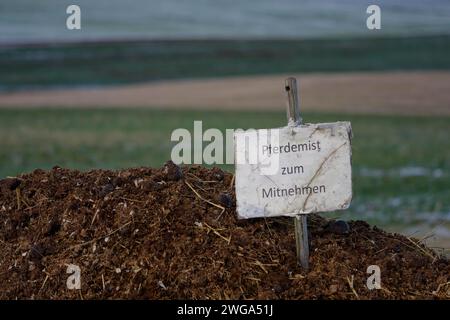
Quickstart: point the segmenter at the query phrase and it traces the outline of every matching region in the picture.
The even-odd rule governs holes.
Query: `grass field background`
[[[427,36],[301,40],[208,40],[106,42],[0,46],[0,92],[19,91],[37,88],[90,87],[164,80],[289,73],[418,70],[450,70],[450,36],[446,35]],[[170,136],[173,129],[184,128],[193,131],[193,120],[203,120],[203,129],[266,128],[282,126],[286,122],[284,109],[277,112],[165,110],[159,109],[134,109],[126,104],[123,108],[49,109],[44,106],[32,109],[0,109],[0,177],[13,176],[39,168],[48,169],[56,165],[85,170],[94,168],[113,169],[143,166],[158,167],[170,159],[171,147]],[[389,230],[400,231],[407,235],[424,236],[434,232],[446,247],[450,248],[450,118],[442,116],[428,117],[304,113],[305,122],[317,122],[347,120],[352,122],[354,135],[353,148],[353,183],[354,197],[350,210],[328,213],[328,216],[365,220]],[[378,92],[374,86],[371,100],[376,101]],[[227,170],[233,171],[233,166],[222,166]]]
[[[148,81],[246,75],[262,75],[284,73],[401,70],[450,70],[450,36],[444,35],[415,37],[357,38],[307,40],[206,40],[153,41],[81,43],[11,46],[0,46],[0,90],[6,91],[35,88],[112,85]]]
[[[171,132],[177,128],[185,128],[193,132],[193,120],[203,120],[203,129],[218,128],[224,132],[226,128],[264,128],[277,127],[285,124],[285,112],[264,112],[174,111],[131,109],[115,109],[69,110],[39,109],[35,110],[0,110],[0,177],[13,176],[39,168],[48,169],[56,165],[77,169],[87,170],[93,168],[115,169],[142,166],[159,167],[170,158],[171,147],[176,143],[170,141]],[[450,150],[449,145],[450,117],[413,117],[322,114],[303,114],[305,122],[318,122],[348,120],[352,122],[354,135],[353,146],[353,169],[354,199],[349,211],[328,214],[337,217],[363,219],[388,229],[414,233],[433,232],[446,237],[450,228]],[[225,170],[233,170],[232,166],[225,166]]]

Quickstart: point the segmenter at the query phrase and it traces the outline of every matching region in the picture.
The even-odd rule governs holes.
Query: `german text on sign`
[[[309,124],[272,129],[265,129],[250,131],[235,131],[236,190],[238,218],[246,218],[280,216],[290,216],[309,213],[330,211],[348,208],[352,197],[351,164],[351,126],[349,122],[338,122],[334,123]]]

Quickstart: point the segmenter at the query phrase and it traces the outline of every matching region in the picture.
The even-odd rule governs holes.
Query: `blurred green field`
[[[0,113],[0,177],[13,176],[39,168],[48,169],[55,165],[85,170],[92,168],[109,168],[114,169],[141,166],[159,167],[170,158],[171,147],[176,143],[170,141],[171,132],[177,128],[186,128],[193,132],[193,120],[203,120],[203,130],[213,127],[223,130],[227,128],[264,128],[277,127],[285,124],[285,112],[261,112],[177,111],[130,109],[104,109],[76,110],[36,109],[22,110],[2,109]],[[311,114],[306,113],[302,116],[306,122],[314,122],[348,120],[352,122],[354,135],[353,148],[353,167],[354,197],[350,210],[329,214],[345,218],[360,218],[392,230],[410,228],[426,225],[428,229],[438,228],[439,232],[450,232],[450,117],[417,117]],[[223,166],[228,170],[233,170],[233,166]]]
[[[330,39],[312,40],[201,40],[114,42],[50,44],[14,46],[0,46],[0,90],[17,90],[30,88],[107,85],[171,79],[179,79],[284,73],[392,70],[450,70],[450,35],[441,36]]]

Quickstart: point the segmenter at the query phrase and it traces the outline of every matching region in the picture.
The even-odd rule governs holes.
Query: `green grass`
[[[170,111],[133,109],[107,110],[0,110],[0,177],[13,176],[39,168],[48,169],[55,165],[86,170],[92,168],[121,168],[141,166],[159,167],[170,158],[171,147],[175,144],[170,141],[171,132],[177,128],[186,128],[193,131],[193,120],[203,120],[203,130],[213,127],[223,130],[227,128],[269,128],[284,125],[286,121],[283,112]],[[354,135],[353,146],[353,165],[354,199],[350,210],[331,214],[348,218],[359,218],[384,226],[419,224],[433,217],[433,225],[447,224],[450,231],[450,117],[418,117],[310,114],[303,115],[306,122],[314,122],[348,120],[352,122]],[[428,170],[428,174],[420,176],[401,175],[401,170],[417,166],[422,170]],[[233,166],[224,166],[229,170],[233,170]]]
[[[333,71],[450,69],[450,36],[429,36],[425,37],[337,39],[331,40],[253,40],[165,41],[106,43],[86,43],[43,45],[12,47],[0,47],[0,90],[14,90],[32,87],[104,85],[170,79],[212,77],[280,73]]]

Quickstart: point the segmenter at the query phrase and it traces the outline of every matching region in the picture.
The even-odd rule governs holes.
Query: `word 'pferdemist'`
[[[286,145],[273,146],[270,144],[262,146],[262,151],[263,155],[277,154],[286,153],[291,153],[309,151],[315,151],[320,152],[321,148],[320,145],[320,141],[311,142],[310,139],[309,141],[304,143],[292,144],[289,141]]]

